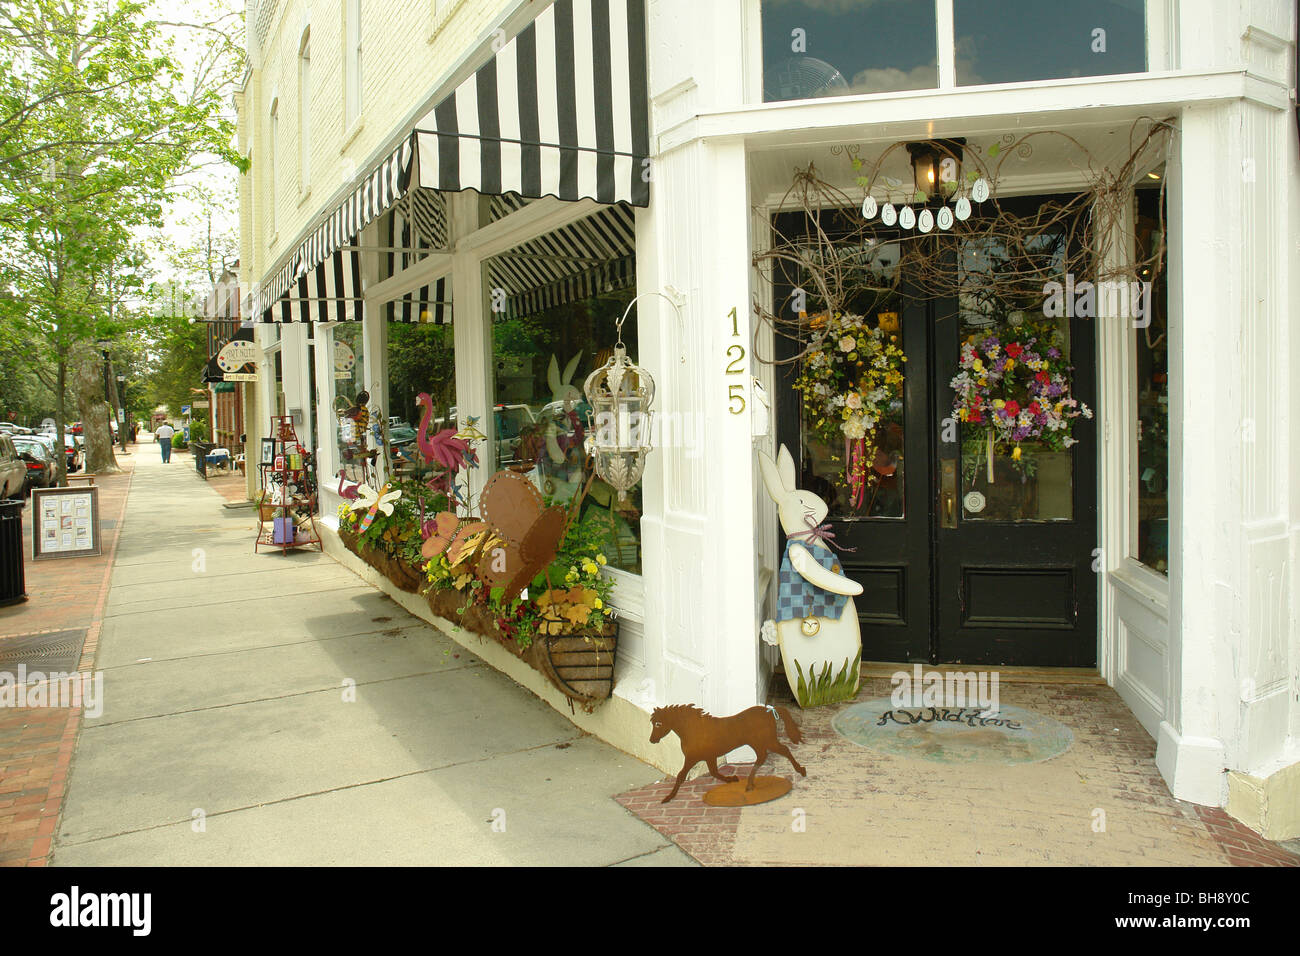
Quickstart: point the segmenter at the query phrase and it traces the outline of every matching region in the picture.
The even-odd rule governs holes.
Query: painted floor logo
[[[148,936],[151,931],[151,915],[152,899],[150,893],[82,893],[77,885],[73,885],[68,893],[56,893],[51,898],[50,924],[54,927],[72,928],[81,927],[129,927],[135,936]]]
[[[981,718],[995,718],[999,711],[999,672],[972,671],[957,672],[923,671],[922,665],[916,663],[911,674],[901,670],[891,675],[891,701],[895,708],[920,707],[981,707]]]
[[[98,718],[103,714],[103,672],[77,673],[27,671],[26,665],[20,664],[16,672],[0,671],[0,707],[37,707],[66,708],[83,706],[86,718]]]

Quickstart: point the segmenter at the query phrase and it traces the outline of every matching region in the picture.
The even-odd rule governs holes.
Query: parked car
[[[10,439],[19,457],[24,461],[26,469],[26,481],[23,494],[29,493],[32,487],[49,487],[53,481],[56,473],[55,457],[52,448],[34,436],[14,436]]]
[[[20,458],[11,438],[6,434],[0,434],[0,499],[18,498],[24,495],[28,481],[26,463]]]

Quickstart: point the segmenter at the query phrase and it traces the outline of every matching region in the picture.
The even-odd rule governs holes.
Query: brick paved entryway
[[[1300,865],[1300,859],[1239,824],[1221,810],[1174,800],[1154,764],[1155,744],[1112,688],[1102,685],[1002,683],[1001,702],[1053,717],[1072,728],[1075,743],[1064,754],[1041,763],[1006,765],[937,763],[873,752],[853,744],[833,731],[830,721],[843,705],[799,711],[787,693],[774,694],[771,702],[792,708],[805,739],[792,749],[809,774],[803,780],[778,757],[764,771],[793,779],[793,792],[778,801],[741,810],[705,806],[700,794],[716,783],[706,775],[687,782],[672,803],[659,803],[671,789],[671,779],[622,794],[615,799],[702,863],[717,865],[1175,865]],[[888,679],[863,680],[857,701],[890,694]]]

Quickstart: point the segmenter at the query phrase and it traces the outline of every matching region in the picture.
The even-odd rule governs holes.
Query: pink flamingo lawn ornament
[[[433,491],[450,491],[453,477],[462,467],[478,465],[477,455],[468,440],[455,437],[458,429],[454,427],[444,429],[431,436],[428,432],[431,423],[433,407],[431,397],[426,393],[420,393],[416,399],[416,404],[424,408],[416,440],[419,449],[427,464],[441,466],[443,470],[427,483]]]
[[[339,484],[337,492],[341,498],[347,501],[355,501],[358,497],[358,492],[359,484],[355,483],[349,486],[345,487],[345,478],[346,474],[345,469],[340,469],[338,473],[339,480]]]

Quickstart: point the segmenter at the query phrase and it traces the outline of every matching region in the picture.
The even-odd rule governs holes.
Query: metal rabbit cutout
[[[795,463],[783,444],[776,462],[763,452],[758,452],[760,468],[767,491],[776,503],[787,542],[780,566],[775,621],[763,624],[764,640],[780,647],[787,679],[801,708],[852,700],[858,690],[860,673],[861,643],[858,617],[852,596],[862,593],[862,586],[842,574],[839,559],[830,543],[829,525],[823,524],[829,510],[827,504],[811,491],[796,489]]]

